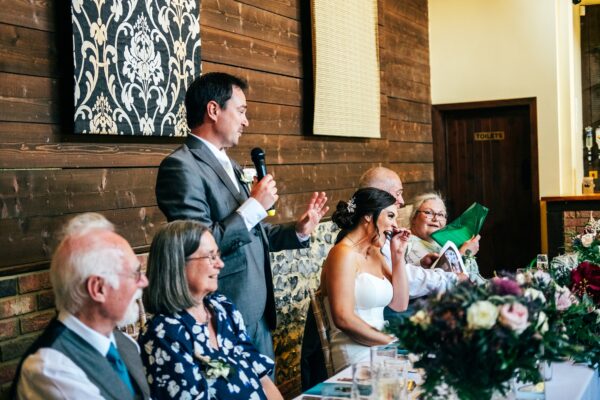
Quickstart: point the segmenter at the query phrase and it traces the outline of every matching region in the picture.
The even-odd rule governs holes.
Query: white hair
[[[62,229],[61,234],[61,239],[73,234],[82,234],[93,229],[102,229],[115,232],[114,225],[100,213],[92,212],[86,212],[78,215],[70,219]]]
[[[439,200],[444,206],[444,211],[446,208],[445,203],[442,197],[438,192],[429,192],[420,195],[414,198],[413,207],[409,218],[411,225],[415,218],[417,213],[422,205],[427,201],[434,200]]]
[[[65,237],[56,250],[52,259],[50,270],[50,278],[54,291],[57,310],[66,310],[73,314],[79,311],[89,297],[86,285],[88,278],[93,275],[103,277],[110,286],[117,289],[120,283],[119,275],[125,256],[123,248],[110,241],[109,235],[116,235],[109,230],[103,229],[86,229]]]

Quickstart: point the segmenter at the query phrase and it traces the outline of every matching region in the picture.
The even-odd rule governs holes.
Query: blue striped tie
[[[123,382],[127,386],[133,396],[135,394],[132,383],[125,364],[121,358],[116,348],[113,343],[111,343],[106,357],[109,362],[117,373]]]

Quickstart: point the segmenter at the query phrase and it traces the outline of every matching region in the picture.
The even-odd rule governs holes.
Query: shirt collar
[[[190,136],[191,136],[205,144],[211,152],[219,161],[224,162],[230,162],[230,160],[226,153],[227,152],[223,149],[224,150],[219,150],[215,145],[204,139],[195,135],[191,134]]]
[[[71,313],[64,311],[59,311],[58,320],[65,325],[68,329],[72,331],[83,339],[105,357],[112,342],[116,348],[116,343],[112,331],[108,337],[103,335],[87,326]]]

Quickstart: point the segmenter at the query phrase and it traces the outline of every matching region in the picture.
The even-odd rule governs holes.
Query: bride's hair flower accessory
[[[356,211],[356,206],[354,197],[352,197],[347,203],[347,211],[350,213],[354,213],[355,209]]]

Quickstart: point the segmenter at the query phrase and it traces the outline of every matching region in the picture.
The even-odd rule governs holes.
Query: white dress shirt
[[[17,390],[17,399],[40,400],[65,399],[75,399],[96,400],[103,399],[99,389],[87,377],[84,371],[80,368],[69,358],[59,351],[49,348],[42,348],[26,358],[23,364]],[[74,316],[66,311],[60,311],[58,318],[65,326],[83,339],[102,354],[107,355],[111,342],[117,347],[112,331],[109,337],[103,335],[85,325]]]
[[[242,218],[249,232],[261,221],[267,217],[267,212],[261,204],[257,200],[250,196],[236,211]],[[232,167],[231,161],[224,150],[219,150],[215,145],[204,139],[194,135],[189,135],[203,142],[211,152],[223,166],[225,170],[236,187],[240,190],[238,179],[236,177]],[[295,232],[300,242],[304,242],[310,238],[310,236]]]
[[[407,261],[406,264],[406,271],[409,288],[409,296],[411,299],[420,297],[439,292],[443,292],[454,286],[458,279],[457,275],[451,272],[447,272],[439,268],[427,269]],[[382,249],[382,253],[389,266],[392,266],[391,257],[390,241],[386,241]]]

